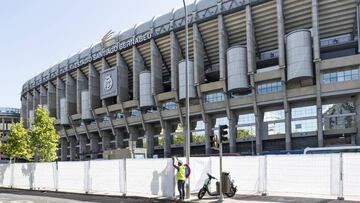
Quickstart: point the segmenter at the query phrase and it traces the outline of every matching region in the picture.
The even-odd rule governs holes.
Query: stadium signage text
[[[58,67],[57,70],[52,70],[50,69],[46,75],[46,73],[42,73],[42,74],[27,82],[23,87],[23,92],[27,91],[27,89],[29,89],[41,84],[42,83],[54,78],[61,74],[65,73],[67,71],[75,69],[92,62],[103,57],[113,54],[119,51],[121,51],[130,47],[146,41],[152,38],[153,36],[152,32],[145,32],[147,33],[143,33],[131,38],[124,41],[121,41],[103,49],[95,53],[92,53],[87,56],[78,59],[77,61],[62,67]]]
[[[149,32],[147,33],[141,34],[135,37],[129,39],[125,41],[122,41],[111,46],[103,49],[100,51],[78,60],[78,61],[69,65],[69,69],[73,69],[89,63],[103,57],[105,57],[114,53],[118,51],[121,51],[130,47],[148,40],[152,38],[152,34],[153,33]]]

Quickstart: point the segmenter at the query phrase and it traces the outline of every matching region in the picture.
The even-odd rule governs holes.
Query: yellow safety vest
[[[186,179],[185,174],[185,168],[182,164],[180,167],[179,165],[176,175],[176,180],[184,180]]]

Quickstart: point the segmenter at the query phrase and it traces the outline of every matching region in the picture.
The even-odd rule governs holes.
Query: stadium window
[[[162,110],[173,110],[177,108],[177,106],[175,102],[176,101],[169,100],[171,101],[167,101],[162,104]]]
[[[317,124],[316,115],[317,115],[316,111],[316,107],[317,106],[314,105],[310,106],[292,108],[291,111],[291,118],[292,116],[291,127],[292,133],[296,133],[307,132],[316,131],[317,129]]]
[[[272,135],[283,134],[285,133],[285,125],[284,121],[285,117],[284,110],[275,110],[273,111],[268,111],[264,113],[264,122],[268,127],[268,135]]]
[[[324,84],[329,84],[347,81],[355,80],[359,80],[360,76],[359,75],[359,68],[357,67],[353,68],[352,68],[337,70],[325,71],[321,73],[321,83]]]
[[[208,93],[204,95],[204,103],[209,103],[220,102],[224,101],[224,94],[221,92],[214,92],[216,93],[212,92],[214,93]]]
[[[270,82],[257,85],[257,93],[260,94],[265,94],[269,93],[280,92],[282,89],[282,85],[280,81],[275,81],[277,82]]]
[[[356,114],[355,107],[353,102],[349,101],[349,102],[336,103],[332,104],[326,104],[322,106],[323,125],[323,129],[325,130],[338,129],[342,129],[351,128],[356,126],[356,120],[355,118]]]
[[[128,113],[130,117],[135,116],[139,116],[140,115],[140,111],[136,108],[132,108]]]

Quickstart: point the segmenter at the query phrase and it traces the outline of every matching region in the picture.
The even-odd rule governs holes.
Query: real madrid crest
[[[105,76],[104,81],[104,88],[105,90],[109,90],[111,89],[113,85],[113,81],[110,74],[109,74]]]

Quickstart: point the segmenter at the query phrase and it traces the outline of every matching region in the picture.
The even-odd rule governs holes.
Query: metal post
[[[358,49],[358,53],[360,53],[360,18],[359,14],[360,16],[359,10],[360,0],[357,0],[356,5],[356,19],[357,23],[356,21],[357,25],[357,39]]]
[[[222,186],[223,182],[222,177],[222,158],[223,154],[222,143],[220,140],[219,149],[219,164],[220,174],[219,178],[220,176],[219,192],[220,193],[219,196],[219,201],[222,202],[223,200]]]
[[[187,9],[186,5],[185,0],[183,0],[183,3],[185,15],[185,31],[186,51],[185,57],[186,63],[185,62],[186,81],[186,139],[185,143],[186,145],[185,149],[186,157],[186,163],[190,165],[190,121],[189,102],[189,91],[188,86],[189,82],[188,69],[188,55],[189,50],[188,45],[188,20]],[[190,197],[190,180],[188,177],[186,180],[186,199],[189,199]]]
[[[340,173],[339,188],[339,197],[338,195],[337,200],[344,200],[343,191],[343,153],[340,153]]]

